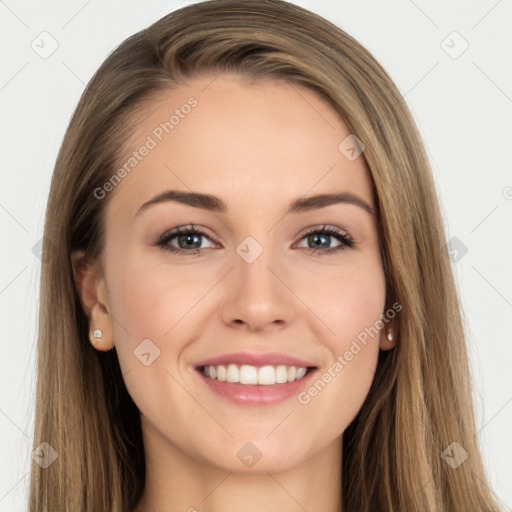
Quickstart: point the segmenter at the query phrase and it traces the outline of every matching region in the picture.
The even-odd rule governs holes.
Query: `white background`
[[[295,0],[297,4],[319,13],[341,27],[367,47],[394,79],[410,107],[422,133],[434,170],[449,238],[456,237],[467,247],[467,253],[453,265],[466,317],[473,374],[480,443],[494,490],[503,510],[512,511],[512,380],[511,376],[512,350],[512,165],[512,4],[511,0],[460,1],[392,0],[383,3],[376,0],[319,1]],[[118,0],[26,1],[0,0],[0,40],[1,62],[0,88],[1,166],[0,213],[2,256],[0,271],[1,342],[0,351],[0,512],[25,511],[31,459],[35,372],[36,323],[39,294],[40,261],[32,249],[42,237],[45,206],[53,167],[63,135],[83,88],[104,59],[122,40],[177,8],[193,2],[152,0],[146,4]],[[32,48],[44,38],[45,49],[51,48],[51,37],[59,44],[55,52],[44,60]],[[470,46],[459,56],[466,43]]]

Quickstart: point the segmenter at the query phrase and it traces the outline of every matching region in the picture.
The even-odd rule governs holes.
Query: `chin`
[[[249,441],[246,435],[243,440],[230,442],[230,446],[225,446],[217,457],[212,458],[212,453],[209,453],[207,459],[209,463],[225,471],[237,473],[254,475],[258,474],[265,475],[289,471],[305,463],[312,455],[297,449],[301,446],[307,446],[306,442],[299,443],[289,439],[288,440],[277,437],[271,440],[262,435],[259,439],[255,436],[253,441]]]

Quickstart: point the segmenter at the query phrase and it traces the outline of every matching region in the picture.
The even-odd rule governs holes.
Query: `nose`
[[[278,263],[276,258],[270,258],[270,250],[265,250],[253,261],[245,259],[235,252],[233,259],[235,268],[228,275],[225,283],[224,298],[221,308],[221,316],[224,323],[231,327],[255,331],[266,331],[284,328],[292,322],[297,308],[297,299],[287,283],[291,279]]]

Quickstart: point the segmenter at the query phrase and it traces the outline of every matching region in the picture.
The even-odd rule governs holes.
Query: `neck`
[[[146,480],[143,495],[133,512],[226,512],[243,510],[245,512],[294,512],[306,510],[312,512],[329,510],[341,512],[341,455],[342,442],[340,438],[297,466],[281,472],[264,471],[247,473],[228,471],[201,460],[192,457],[159,436],[145,436],[144,443],[146,466]]]

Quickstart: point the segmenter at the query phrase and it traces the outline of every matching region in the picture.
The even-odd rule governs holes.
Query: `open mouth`
[[[251,385],[266,386],[278,384],[284,384],[303,379],[307,375],[316,369],[316,367],[300,367],[284,365],[279,365],[275,366],[271,365],[259,366],[230,364],[228,365],[217,365],[201,366],[197,367],[198,371],[207,378],[221,382],[236,383],[244,385]]]

